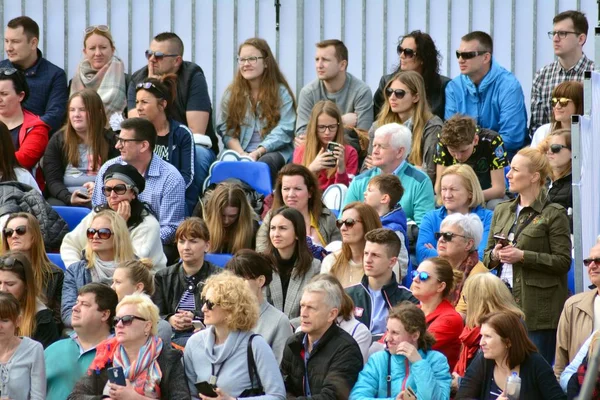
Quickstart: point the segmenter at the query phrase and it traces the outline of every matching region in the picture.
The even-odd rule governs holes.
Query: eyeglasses
[[[93,228],[88,228],[86,232],[87,238],[89,239],[93,239],[96,233],[100,239],[105,240],[109,239],[112,235],[112,231],[110,229],[106,228],[95,229]]]
[[[581,34],[579,32],[567,31],[549,31],[548,34],[549,39],[553,39],[555,35],[559,35],[557,36],[561,39],[565,39],[566,38],[568,34],[573,34],[577,35]]]
[[[142,139],[124,139],[117,135],[118,136],[115,136],[117,144],[120,143],[124,145],[129,142],[138,142],[145,141]]]
[[[567,146],[558,144],[551,144],[549,150],[554,154],[558,154],[563,148],[566,149],[571,149]]]
[[[22,225],[15,228],[16,229],[9,228],[5,228],[3,231],[4,236],[7,237],[12,237],[14,232],[16,232],[18,236],[24,236],[27,231],[27,227],[24,225]]]
[[[162,52],[149,50],[145,50],[145,55],[148,60],[153,56],[158,61],[162,60],[165,57],[176,57],[179,55],[177,54],[166,54]]]
[[[553,98],[551,99],[551,103],[553,107],[556,107],[557,104],[560,104],[561,107],[567,107],[567,106],[572,100],[568,98],[560,97],[562,98]]]
[[[130,326],[133,322],[134,320],[147,321],[147,319],[132,315],[126,315],[121,317],[115,316],[113,320],[115,326],[120,322],[121,322],[123,326]]]
[[[416,54],[416,50],[415,50],[408,48],[404,48],[399,45],[398,44],[397,50],[397,54],[400,56],[403,52],[406,58],[413,58]]]
[[[0,68],[0,74],[7,76],[10,76],[14,74],[18,71],[16,68],[8,67],[10,68]]]
[[[406,95],[406,91],[402,89],[394,89],[390,87],[389,87],[385,89],[386,94],[389,98],[393,94],[397,97],[395,98],[402,99]]]
[[[319,133],[324,133],[327,129],[332,133],[338,132],[337,131],[339,124],[338,122],[337,124],[327,125],[317,125],[317,129]]]
[[[206,305],[206,308],[211,311],[213,310],[213,309],[217,304],[205,298],[204,297],[201,301],[203,305]]]
[[[348,218],[344,220],[340,219],[336,221],[336,225],[339,230],[345,223],[346,227],[351,228],[357,223],[362,222],[361,220],[350,218]]]
[[[600,265],[600,258],[589,258],[583,260],[583,264],[587,267],[588,267],[593,263],[597,265]]]
[[[105,32],[109,32],[109,27],[106,25],[93,25],[84,29],[84,33],[87,34],[89,34],[95,31]]]
[[[456,58],[459,59],[462,57],[463,60],[469,60],[481,55],[483,55],[490,52],[486,51],[476,51],[464,52],[456,51]]]
[[[420,281],[424,282],[431,278],[433,278],[428,272],[424,271],[419,271],[415,270],[413,271],[412,272],[412,277],[414,280],[417,276],[418,277]],[[441,282],[439,278],[435,278],[440,282]]]
[[[247,62],[251,65],[255,65],[259,59],[265,59],[265,57],[261,57],[253,56],[254,57],[249,57],[243,58],[237,57],[237,60],[239,65],[243,65]]]
[[[128,189],[131,189],[135,186],[123,184],[118,184],[112,187],[110,186],[105,186],[101,189],[106,197],[109,197],[113,191],[118,195],[121,195],[125,194]]]
[[[436,232],[435,231],[434,236],[437,242],[441,238],[442,238],[447,242],[451,242],[454,237],[461,237],[466,239],[466,236],[457,234],[450,232]]]

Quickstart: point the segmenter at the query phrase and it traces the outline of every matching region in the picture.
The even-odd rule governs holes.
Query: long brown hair
[[[346,210],[355,209],[359,215],[359,217],[362,222],[363,234],[365,234],[373,229],[382,228],[381,220],[378,214],[373,207],[361,202],[353,202],[346,205],[342,211],[341,216]],[[342,249],[332,266],[330,273],[338,278],[343,275],[343,271],[347,268],[349,263],[352,258],[352,251],[349,244],[342,242]]]
[[[336,104],[328,100],[321,100],[314,105],[306,130],[306,141],[302,165],[308,168],[317,156],[322,147],[318,135],[317,129],[319,116],[325,114],[335,119],[338,125],[338,127],[334,141],[340,145],[344,145],[344,131],[341,119],[341,113]],[[327,176],[330,177],[337,173],[337,166],[327,169]]]
[[[142,83],[150,83],[153,85],[148,88],[142,87],[136,87],[136,95],[139,90],[143,90],[153,95],[158,101],[162,100],[166,100],[166,105],[164,108],[164,112],[167,118],[173,118],[173,103],[176,97],[177,91],[177,75],[172,73],[163,75],[159,78],[146,78]]]
[[[564,97],[572,100],[575,106],[575,114],[579,115],[583,115],[583,98],[584,92],[582,83],[577,81],[566,81],[559,84],[552,90],[552,98],[559,98]],[[563,128],[570,129],[570,126],[563,127],[561,123],[555,120],[553,108],[550,113],[552,130]]]
[[[8,271],[14,274],[23,282],[25,289],[22,299],[19,300],[21,310],[22,320],[19,329],[20,336],[32,336],[36,328],[36,300],[41,292],[36,289],[36,285],[33,277],[34,272],[31,264],[25,253],[14,251],[9,251],[0,258],[0,270]],[[12,258],[14,260],[11,266],[7,265],[7,261]]]
[[[478,321],[480,325],[487,324],[499,335],[504,343],[507,347],[507,362],[510,369],[522,364],[528,356],[537,351],[535,344],[529,338],[523,323],[514,313],[496,312],[481,317]]]
[[[273,195],[273,202],[272,209],[277,209],[285,205],[282,194],[282,180],[284,176],[302,176],[307,187],[308,192],[311,196],[308,201],[308,210],[317,221],[324,206],[321,199],[322,197],[322,193],[316,177],[307,167],[297,164],[287,164],[279,171]]]
[[[103,102],[101,98],[95,90],[89,89],[84,89],[71,95],[67,104],[67,114],[70,107],[72,100],[78,97],[82,99],[87,115],[88,130],[86,134],[86,141],[82,140],[73,127],[68,114],[66,123],[62,129],[64,140],[63,149],[65,157],[65,164],[71,164],[75,167],[79,167],[79,145],[83,143],[89,146],[92,154],[92,171],[98,171],[103,163],[108,159],[109,145],[104,136],[105,127],[107,123],[107,118]]]
[[[15,150],[10,132],[6,125],[0,121],[0,143],[3,143],[0,147],[0,182],[17,181],[16,173],[14,169],[20,166],[16,158]]]
[[[427,331],[426,318],[424,312],[416,305],[408,301],[403,301],[389,310],[388,320],[391,319],[396,319],[401,322],[406,332],[410,334],[419,332],[418,345],[417,343],[418,349],[428,352],[436,341],[433,335]]]
[[[42,235],[38,220],[31,214],[23,212],[10,214],[7,220],[5,226],[12,220],[16,218],[23,218],[27,220],[27,230],[31,233],[32,239],[31,247],[28,253],[29,258],[33,271],[33,280],[38,293],[43,293],[46,284],[52,277],[52,264],[46,253]],[[2,244],[0,254],[9,253],[8,238],[3,235]]]
[[[206,204],[206,221],[210,234],[211,241],[210,242],[211,252],[235,254],[239,250],[252,247],[252,243],[254,232],[253,212],[242,188],[238,185],[224,182],[218,185],[211,194]],[[227,207],[234,207],[239,210],[239,214],[235,222],[227,228],[223,227],[222,216],[222,212]]]
[[[228,132],[232,132],[231,136],[238,139],[245,121],[249,98],[251,102],[253,114],[257,112],[257,106],[260,102],[260,113],[259,118],[266,122],[261,134],[262,138],[269,133],[278,123],[281,117],[280,113],[281,101],[279,94],[279,86],[283,85],[291,96],[294,110],[296,109],[296,102],[292,91],[280,69],[267,42],[260,38],[250,38],[239,46],[238,56],[244,46],[252,46],[261,52],[265,66],[262,76],[259,93],[256,101],[252,99],[250,86],[247,80],[242,76],[239,67],[232,82],[227,89],[230,93],[228,103],[222,105],[227,115],[226,128]]]
[[[565,144],[571,151],[572,140],[571,135],[571,129],[558,129],[551,132],[543,143],[546,148],[544,151],[548,150],[549,146],[548,142],[551,137],[555,136],[564,138]],[[552,169],[552,179],[556,180],[566,176],[571,173],[572,169],[572,159],[566,168],[562,171],[556,171],[557,173]]]

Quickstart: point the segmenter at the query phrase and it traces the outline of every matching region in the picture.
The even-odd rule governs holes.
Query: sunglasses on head
[[[488,51],[476,51],[464,52],[456,51],[456,58],[459,59],[462,57],[463,60],[469,60],[481,55],[488,53]]]
[[[23,269],[25,267],[24,266],[22,262],[16,258],[14,257],[9,256],[4,258],[0,258],[0,265],[1,265],[7,269],[13,269],[16,264],[16,263],[20,264]]]
[[[466,238],[466,236],[457,234],[450,232],[436,232],[435,231],[434,236],[437,242],[440,238],[442,238],[447,242],[451,242],[454,237],[459,237]]]
[[[600,266],[600,258],[589,258],[583,260],[583,264],[587,267],[588,267],[593,263]]]
[[[7,76],[10,76],[14,74],[18,71],[16,68],[8,67],[10,68],[0,68],[0,74]]]
[[[3,231],[4,236],[7,237],[12,237],[14,232],[16,232],[18,236],[23,236],[27,231],[27,227],[24,225],[22,225],[15,228],[16,229],[9,228],[5,228]]]
[[[386,94],[389,98],[393,94],[397,97],[395,98],[401,99],[406,95],[406,91],[402,89],[394,89],[389,87],[385,89]]]
[[[559,98],[554,98],[554,97],[551,99],[551,103],[553,107],[556,107],[558,103],[562,107],[567,107],[569,103],[569,102],[573,101],[571,99],[563,97]]]
[[[211,311],[213,310],[213,309],[217,304],[205,298],[204,297],[201,301],[203,305],[206,305],[206,308]]]
[[[109,197],[113,191],[118,195],[122,195],[125,194],[128,189],[132,189],[135,187],[131,185],[121,184],[117,184],[117,185],[110,187],[112,186],[103,186],[102,190],[105,196]]]
[[[93,239],[96,233],[100,239],[105,240],[109,239],[112,235],[112,231],[110,229],[106,228],[95,229],[93,228],[88,228],[86,234],[88,239]]]
[[[551,146],[550,144],[549,150],[554,154],[560,153],[560,152],[563,148],[566,149],[571,149],[567,146],[558,144],[552,144]]]
[[[354,218],[348,218],[344,220],[340,219],[336,221],[336,225],[339,230],[344,224],[349,228],[353,227],[355,224],[363,221],[352,219]]]
[[[85,27],[84,33],[87,34],[91,33],[95,31],[105,32],[109,32],[109,27],[106,25],[93,25],[86,28]]]
[[[425,271],[419,271],[415,270],[413,271],[412,272],[412,277],[414,280],[417,276],[418,277],[420,281],[424,282],[433,277],[427,272]],[[438,281],[440,280],[438,279],[437,279]]]
[[[397,54],[400,55],[403,53],[407,58],[412,58],[416,55],[416,51],[412,49],[408,48],[404,48],[399,45],[398,44],[397,50]]]
[[[115,316],[113,319],[115,327],[119,322],[121,322],[123,326],[130,326],[133,322],[134,320],[147,321],[146,319],[137,316],[131,315],[126,315],[121,317]]]
[[[161,60],[165,57],[176,57],[179,55],[177,54],[166,54],[162,52],[149,50],[145,50],[145,55],[148,60],[153,56],[154,56],[157,61]]]

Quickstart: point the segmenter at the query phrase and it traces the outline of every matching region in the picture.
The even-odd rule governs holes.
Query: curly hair
[[[257,323],[259,316],[259,309],[256,297],[251,291],[245,282],[243,278],[236,276],[229,271],[224,271],[207,279],[202,291],[202,297],[205,298],[208,291],[212,290],[211,301],[223,309],[227,313],[226,320],[229,329],[246,332],[251,330]]]
[[[418,344],[418,349],[428,351],[435,344],[436,340],[432,334],[427,331],[426,319],[423,311],[416,305],[408,301],[404,301],[389,310],[388,320],[391,319],[396,319],[401,322],[404,328],[408,334],[419,333]]]
[[[416,45],[416,57],[422,61],[422,74],[425,84],[426,92],[434,92],[438,90],[442,84],[440,76],[440,66],[442,59],[441,53],[438,50],[433,40],[429,34],[419,30],[415,30],[399,38],[398,43],[398,47],[405,38],[413,38]],[[400,72],[400,63],[398,66],[395,72]]]
[[[440,133],[440,141],[444,146],[452,148],[459,148],[459,147],[472,144],[478,131],[477,125],[474,119],[468,116],[456,114],[445,122]]]

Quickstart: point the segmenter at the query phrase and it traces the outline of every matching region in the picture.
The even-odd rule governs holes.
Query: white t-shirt
[[[536,130],[532,138],[532,141],[530,147],[535,148],[550,134],[551,130],[551,123],[548,123],[543,125],[536,129]]]

